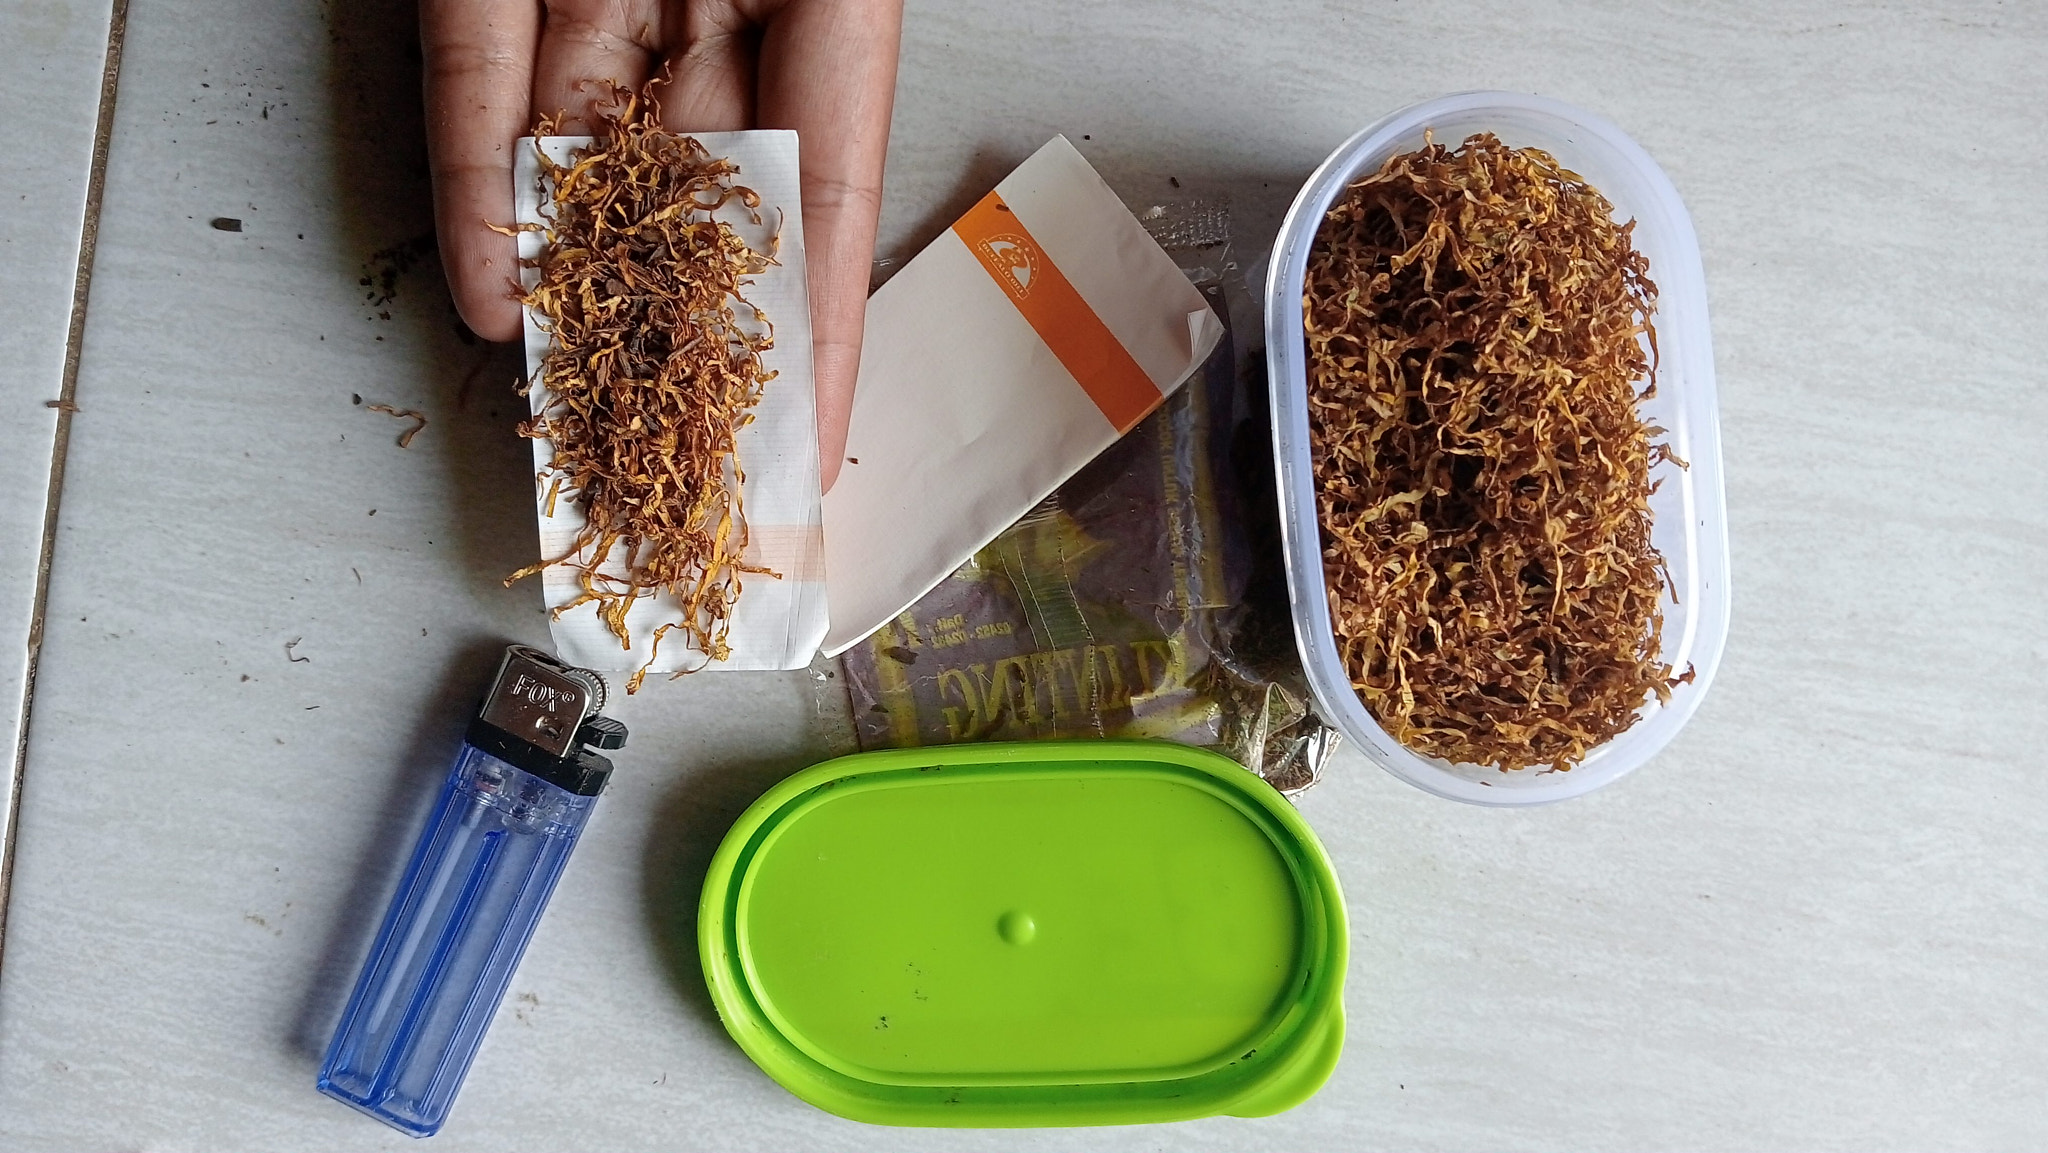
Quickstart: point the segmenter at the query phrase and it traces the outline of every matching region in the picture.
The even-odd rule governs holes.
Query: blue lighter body
[[[611,769],[610,762],[585,747],[616,748],[624,745],[625,726],[597,714],[605,699],[602,679],[525,646],[512,646],[468,733],[400,883],[326,1055],[317,1083],[321,1090],[415,1137],[438,1132]]]

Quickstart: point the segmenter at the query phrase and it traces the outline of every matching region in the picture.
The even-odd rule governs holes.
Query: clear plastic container
[[[1693,224],[1669,179],[1642,148],[1607,120],[1558,101],[1517,93],[1475,91],[1438,98],[1397,111],[1343,143],[1310,177],[1284,219],[1268,269],[1266,295],[1267,350],[1284,549],[1297,643],[1320,711],[1378,765],[1410,784],[1445,798],[1486,805],[1530,805],[1582,795],[1637,769],[1666,745],[1695,711],[1712,681],[1725,643],[1729,611],[1728,560],[1714,374],[1703,276]],[[1666,559],[1678,595],[1665,595],[1661,658],[1679,672],[1692,668],[1693,681],[1675,688],[1668,703],[1647,702],[1637,722],[1567,771],[1454,764],[1409,751],[1376,722],[1357,695],[1336,649],[1325,587],[1307,414],[1302,295],[1307,256],[1326,211],[1349,184],[1376,170],[1389,156],[1423,147],[1425,129],[1449,147],[1478,132],[1492,132],[1511,146],[1541,148],[1584,178],[1615,206],[1617,219],[1637,221],[1633,237],[1660,292],[1655,320],[1660,358],[1657,395],[1641,407],[1645,418],[1667,430],[1670,447],[1691,467],[1663,464],[1652,475],[1663,484],[1652,497],[1653,542]]]

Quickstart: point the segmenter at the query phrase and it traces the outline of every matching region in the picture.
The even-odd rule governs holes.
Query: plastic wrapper
[[[1241,373],[1234,338],[1225,336],[1200,372],[1162,406],[897,618],[843,654],[843,670],[858,742],[863,749],[1062,737],[1156,737],[1219,750],[1289,793],[1313,784],[1337,739],[1308,705],[1280,573],[1262,378]],[[1153,208],[1139,217],[1196,282],[1219,315],[1229,316],[1227,211],[1216,204],[1196,203]]]

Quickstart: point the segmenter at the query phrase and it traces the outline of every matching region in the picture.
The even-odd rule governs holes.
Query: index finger
[[[429,161],[433,179],[438,246],[452,294],[464,321],[479,335],[498,342],[516,339],[521,331],[521,311],[512,296],[518,273],[515,241],[490,230],[484,222],[510,226],[514,217],[512,177],[515,141],[528,133],[535,53],[541,22],[538,0],[422,0],[421,23]]]
[[[895,82],[902,13],[902,0],[792,0],[769,18],[759,58],[757,118],[761,128],[794,128],[799,135],[805,242],[809,277],[823,487],[829,489],[842,464],[860,350]]]

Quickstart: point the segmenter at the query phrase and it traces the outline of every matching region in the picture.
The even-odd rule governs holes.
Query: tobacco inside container
[[[1596,746],[1631,726],[1646,699],[1669,697],[1672,669],[1657,660],[1666,572],[1651,542],[1650,468],[1672,455],[1636,409],[1655,389],[1654,282],[1607,200],[1541,150],[1511,148],[1489,133],[1450,149],[1430,141],[1351,186],[1324,218],[1308,260],[1304,291],[1311,441],[1333,631],[1354,687],[1373,716],[1407,747],[1445,760],[1518,769],[1545,764],[1567,770]]]

